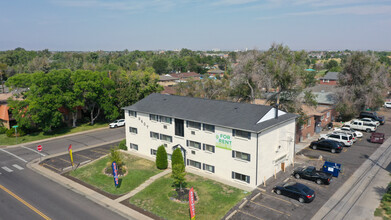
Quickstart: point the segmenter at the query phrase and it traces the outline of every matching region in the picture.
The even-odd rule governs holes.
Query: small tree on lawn
[[[177,188],[178,185],[181,191],[182,189],[183,182],[184,184],[186,180],[185,177],[186,175],[184,163],[180,164],[174,164],[172,168],[172,177],[174,180],[174,184]]]
[[[118,147],[112,147],[110,150],[110,154],[109,156],[110,162],[109,166],[111,170],[111,164],[115,161],[117,165],[119,173],[123,168],[123,161],[122,157],[121,152],[120,152]]]
[[[175,164],[183,164],[184,166],[184,161],[181,150],[178,148],[176,149],[175,149],[172,155],[171,162],[172,162],[172,166],[173,168]]]
[[[156,165],[158,169],[167,169],[168,166],[167,153],[165,149],[164,145],[160,145],[157,151],[156,158]]]

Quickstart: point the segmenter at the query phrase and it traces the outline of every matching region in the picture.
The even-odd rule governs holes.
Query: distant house
[[[210,75],[223,77],[225,72],[223,70],[217,69],[212,69],[207,72],[209,75]]]
[[[310,91],[317,97],[315,98],[319,106],[335,106],[337,103],[338,99],[337,95],[340,88],[335,85],[325,84],[316,84],[318,85],[305,89],[308,91]]]
[[[16,121],[12,116],[12,114],[7,103],[8,98],[13,97],[13,93],[4,93],[0,94],[0,124],[2,123],[4,127],[8,128],[9,129],[14,125],[16,125]]]
[[[160,92],[160,94],[173,95],[177,94],[176,93],[176,90],[174,86],[164,86],[164,90]]]
[[[339,72],[328,72],[325,76],[320,78],[319,81],[320,79],[319,83],[322,84],[333,85],[337,85],[338,78]]]
[[[163,87],[175,85],[179,79],[180,78],[174,77],[170,76],[172,75],[167,74],[165,75],[163,75],[159,76],[158,84],[162,85]]]

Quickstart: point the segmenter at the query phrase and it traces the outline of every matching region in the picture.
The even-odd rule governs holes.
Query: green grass
[[[322,77],[326,75],[326,71],[328,70],[324,69],[323,70],[319,70],[316,75],[316,77]]]
[[[231,208],[245,197],[247,192],[205,178],[188,173],[186,176],[187,182],[187,188],[193,187],[198,198],[198,200],[195,204],[196,219],[221,219]],[[130,203],[149,211],[165,219],[190,219],[189,208],[189,203],[180,203],[170,200],[170,196],[174,189],[172,186],[173,180],[169,174],[155,181],[145,189],[131,198]]]
[[[123,154],[124,158],[123,160],[126,167],[127,167],[128,173],[125,177],[119,177],[120,185],[118,189],[115,188],[113,177],[108,176],[103,173],[103,169],[110,163],[108,157],[105,157],[90,164],[71,172],[70,171],[70,175],[83,181],[104,191],[112,194],[117,195],[123,194],[129,192],[137,187],[151,177],[157,174],[162,171],[157,169],[154,162],[134,156],[126,154]]]
[[[85,124],[82,124],[75,128],[68,127],[60,128],[56,130],[49,134],[42,132],[38,132],[30,134],[28,134],[22,137],[17,137],[17,139],[14,137],[7,137],[6,134],[0,134],[0,145],[12,145],[30,142],[33,141],[45,139],[60,136],[79,132],[103,127],[107,127],[109,125],[106,123],[95,123],[94,125],[90,125],[89,123]]]
[[[384,219],[391,219],[391,183],[389,183],[387,191],[383,196],[379,208],[376,209],[374,213],[374,216],[382,217]]]

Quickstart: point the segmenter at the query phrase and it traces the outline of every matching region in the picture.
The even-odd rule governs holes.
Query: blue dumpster
[[[323,166],[323,171],[327,173],[331,173],[334,177],[338,177],[338,176],[341,171],[342,167],[342,165],[337,163],[326,161],[325,162]]]

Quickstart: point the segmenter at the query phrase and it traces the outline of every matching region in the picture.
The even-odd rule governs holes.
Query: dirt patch
[[[126,166],[124,166],[120,169],[118,169],[118,177],[123,177],[127,175],[128,173],[128,168],[127,170]],[[105,167],[102,171],[102,173],[106,175],[107,176],[113,177],[113,174],[112,167]]]
[[[158,220],[162,220],[164,219],[152,213],[137,206],[130,203],[129,204],[129,199],[127,199],[120,202],[120,203],[136,211],[153,219]]]
[[[175,189],[171,192],[170,196],[170,200],[181,203],[188,203],[189,201],[189,193],[190,189],[184,188],[180,189]],[[194,190],[194,201],[197,202],[198,198],[197,194]]]

